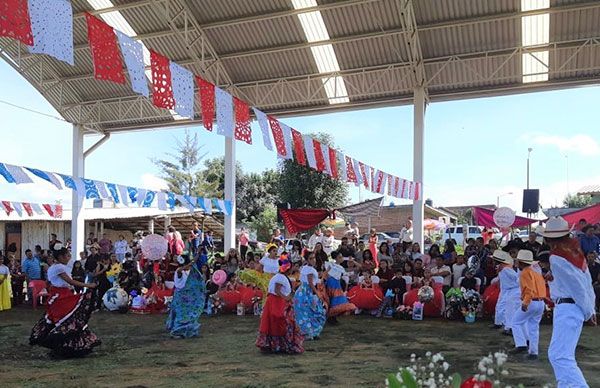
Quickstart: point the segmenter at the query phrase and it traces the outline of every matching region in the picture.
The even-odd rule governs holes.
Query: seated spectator
[[[423,260],[421,259],[415,259],[413,263],[413,278],[419,278],[424,277],[424,271]]]
[[[454,242],[450,239],[448,239],[445,243],[444,248],[444,252],[442,256],[444,259],[444,264],[448,266],[449,266],[453,265],[456,260],[457,255]]]
[[[386,260],[380,260],[380,266],[377,270],[376,273],[380,280],[380,285],[384,292],[388,290],[388,282],[394,277],[394,272],[391,268],[389,262]]]
[[[452,285],[454,287],[459,287],[459,279],[464,276],[464,273],[467,267],[465,263],[465,258],[463,255],[459,255],[458,257],[457,255],[457,261],[456,263],[452,265],[452,280],[453,278]]]
[[[467,270],[459,285],[460,288],[463,288],[467,290],[473,290],[478,291],[477,283],[477,279],[474,276],[474,272],[471,270]]]
[[[406,261],[400,266],[397,267],[401,269],[401,275],[404,276],[410,276],[412,279],[413,275],[413,262],[409,261]]]
[[[598,254],[592,250],[586,255],[589,269],[592,280],[592,286],[593,286],[596,298],[596,310],[598,311],[600,308],[600,262],[598,258]]]
[[[383,314],[386,309],[390,307],[394,309],[402,304],[403,297],[407,290],[406,282],[402,275],[403,269],[401,266],[395,266],[393,270],[394,275],[388,284],[387,290],[384,294],[384,300],[381,306],[377,315],[379,318]],[[411,264],[410,262],[407,263]]]
[[[431,276],[439,276],[443,278],[443,283],[444,293],[451,287],[452,283],[452,276],[451,272],[450,267],[444,264],[444,260],[440,255],[436,259],[436,265],[431,268]]]
[[[409,254],[410,260],[414,261],[415,260],[423,257],[423,253],[422,255],[421,250],[419,243],[415,242],[416,243],[413,243],[410,249]]]
[[[392,265],[393,261],[393,260],[391,256],[389,246],[387,242],[382,242],[380,245],[379,250],[377,254],[377,258],[380,264],[381,262],[382,261],[388,261],[388,264]]]

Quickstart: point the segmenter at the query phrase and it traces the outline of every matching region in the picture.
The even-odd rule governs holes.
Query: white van
[[[475,239],[482,236],[483,227],[471,225],[461,225],[457,226],[453,226],[447,227],[442,240],[444,241],[448,239],[454,239],[458,245],[463,245],[465,238],[465,232],[466,234],[466,239],[472,238]]]

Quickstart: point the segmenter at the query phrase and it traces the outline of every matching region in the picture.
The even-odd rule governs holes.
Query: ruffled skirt
[[[47,312],[43,318],[33,327],[30,338],[30,345],[39,345],[51,349],[51,354],[60,357],[68,358],[85,356],[91,352],[93,348],[102,344],[97,336],[89,330],[88,323],[93,307],[92,291],[90,290],[83,294],[73,294],[72,289],[51,287],[48,300]]]
[[[303,345],[304,338],[295,320],[293,306],[283,298],[269,293],[266,300],[261,317],[258,336],[256,342],[256,346],[265,352],[295,354],[304,352]]]
[[[314,294],[309,284],[302,282],[294,296],[294,309],[296,322],[298,325],[301,333],[307,338],[311,339],[320,335],[326,321],[326,310],[322,302],[316,294]]]
[[[349,302],[341,287],[340,281],[330,276],[327,278],[326,285],[327,292],[329,299],[329,304],[328,317],[333,317],[345,314],[352,311],[356,310],[356,306],[352,303]]]

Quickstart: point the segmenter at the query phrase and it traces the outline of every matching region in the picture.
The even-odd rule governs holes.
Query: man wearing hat
[[[524,248],[518,252],[517,259],[519,268],[521,272],[520,278],[521,308],[515,312],[512,324],[513,337],[515,344],[515,348],[510,352],[515,354],[528,352],[527,360],[538,360],[539,330],[539,325],[544,311],[546,294],[546,288],[543,276],[532,268],[533,260],[533,252]]]
[[[504,332],[509,334],[512,327],[512,322],[513,316],[518,307],[518,302],[520,299],[518,274],[513,267],[513,261],[509,254],[502,250],[495,250],[493,254],[494,260],[499,263],[498,277],[500,285],[500,292],[496,307],[494,323],[493,328],[499,328],[504,327]]]
[[[594,293],[590,274],[585,258],[577,240],[570,237],[570,229],[567,221],[560,217],[552,217],[548,221],[542,234],[550,248],[550,267],[553,279],[550,283],[550,293],[555,305],[553,319],[553,330],[551,342],[548,351],[548,356],[553,368],[558,387],[588,387],[582,372],[578,367],[575,357],[575,351],[582,329],[583,323],[589,320],[595,326],[596,318],[594,306]]]

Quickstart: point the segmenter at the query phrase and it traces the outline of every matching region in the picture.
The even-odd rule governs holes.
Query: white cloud
[[[586,156],[595,156],[600,155],[600,145],[595,139],[588,135],[578,134],[568,137],[564,136],[541,134],[534,134],[532,135],[525,135],[522,139],[532,141],[534,144],[552,146],[556,147],[562,153],[574,152]]]
[[[165,180],[150,173],[145,173],[141,176],[142,186],[143,188],[153,190],[159,191],[168,189],[168,185]]]

